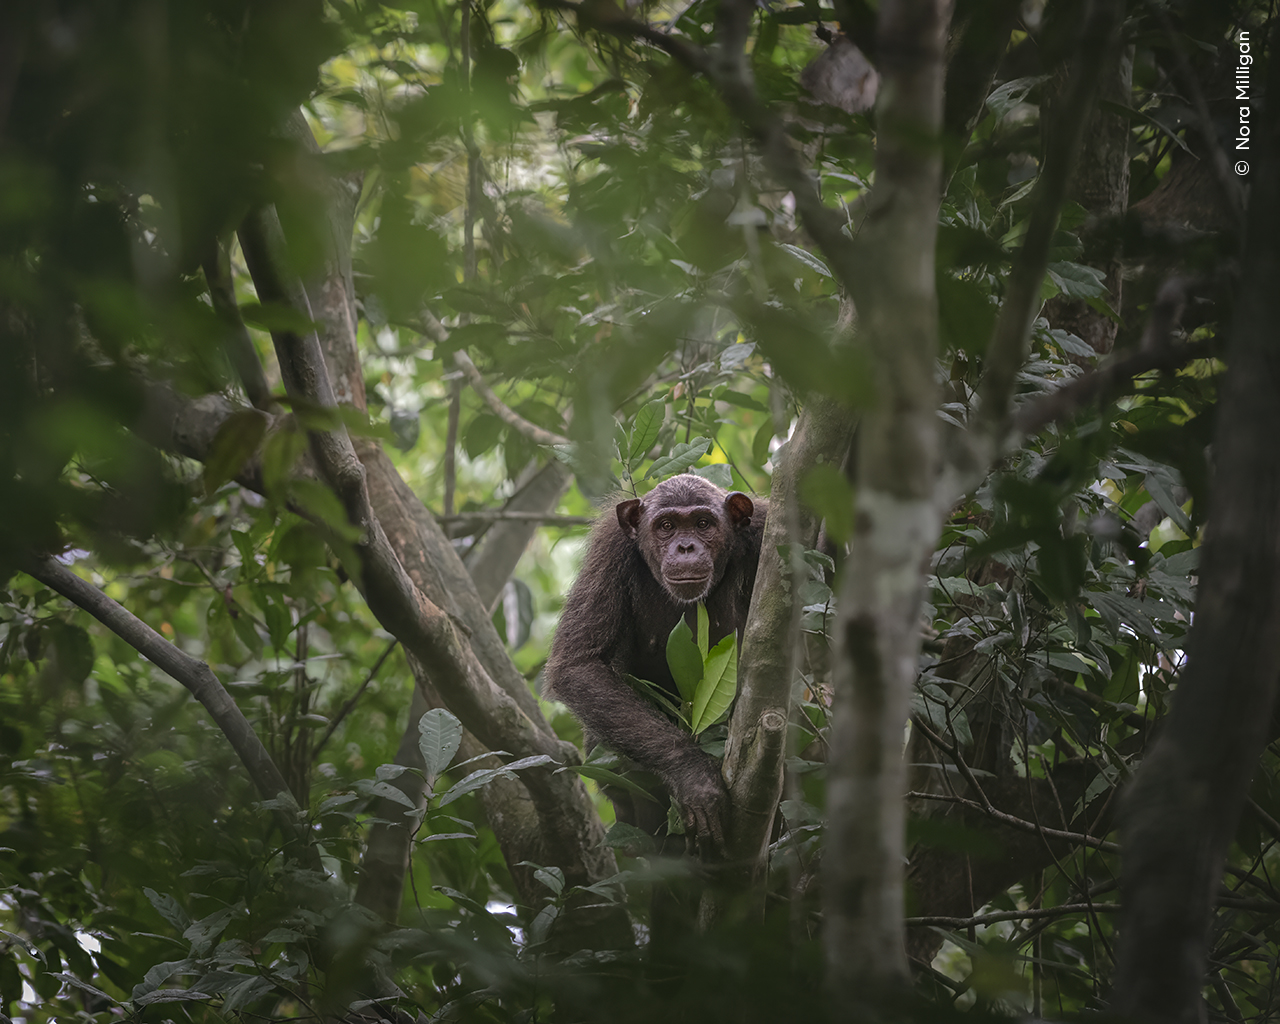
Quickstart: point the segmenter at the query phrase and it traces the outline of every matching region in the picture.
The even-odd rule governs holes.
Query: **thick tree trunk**
[[[1280,351],[1276,331],[1280,313],[1280,141],[1273,103],[1260,127],[1262,151],[1252,178],[1243,277],[1233,323],[1213,451],[1215,484],[1187,662],[1162,736],[1138,773],[1125,798],[1121,832],[1125,851],[1122,881],[1124,915],[1113,1009],[1128,1020],[1190,1023],[1206,1019],[1201,993],[1206,965],[1209,922],[1226,855],[1266,738],[1280,665],[1280,469],[1274,442],[1280,434]],[[1271,61],[1265,96],[1280,97],[1280,62]]]
[[[861,239],[877,259],[866,263],[873,278],[859,290],[860,335],[875,359],[877,402],[863,414],[859,430],[854,537],[844,568],[837,623],[827,841],[823,863],[824,936],[829,986],[840,1017],[907,979],[903,928],[904,782],[903,741],[911,689],[916,675],[924,566],[937,541],[941,517],[934,500],[938,455],[935,370],[937,331],[934,255],[941,168],[940,137],[947,4],[941,0],[899,0],[881,5],[879,50],[882,75],[875,196]]]

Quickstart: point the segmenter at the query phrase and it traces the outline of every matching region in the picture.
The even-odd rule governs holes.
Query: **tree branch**
[[[279,801],[296,811],[297,804],[282,773],[240,709],[208,664],[188,655],[118,603],[53,559],[48,557],[28,556],[19,564],[22,570],[90,614],[137,651],[185,687],[208,712],[240,758],[255,786],[264,799]],[[308,837],[292,813],[281,809],[276,815],[285,836],[300,849],[310,849]],[[319,862],[312,849],[312,858],[318,868]]]
[[[1075,914],[1084,914],[1096,912],[1111,913],[1120,912],[1120,904],[1091,904],[1065,904],[1054,907],[998,912],[966,918],[942,916],[932,916],[910,917],[905,920],[906,927],[920,927],[931,926],[946,927],[958,930],[984,926],[998,922],[1054,918]]]
[[[269,411],[274,405],[262,366],[235,299],[228,246],[223,242],[211,239],[208,252],[202,262],[213,308],[226,328],[224,343],[230,361],[238,376],[252,405],[260,410]]]
[[[1013,414],[1013,427],[1023,436],[1033,436],[1051,424],[1069,421],[1085,407],[1123,393],[1136,377],[1153,370],[1172,371],[1195,360],[1212,356],[1218,347],[1216,338],[1152,351],[1143,350],[1113,361],[1066,383],[1058,389],[1019,407]]]
[[[535,444],[547,446],[558,445],[567,445],[571,443],[568,438],[540,427],[521,416],[504,404],[488,386],[479,370],[464,351],[459,350],[454,353],[455,364],[462,370],[471,386],[496,416]]]
[[[558,762],[575,755],[572,746],[559,740],[540,717],[495,681],[447,612],[427,598],[408,575],[390,543],[371,504],[363,466],[344,428],[339,424],[330,430],[310,430],[311,452],[323,478],[328,482],[360,536],[354,547],[359,564],[347,566],[376,618],[403,644],[407,652],[418,661],[466,728],[490,750],[509,750],[517,756],[544,754]],[[276,219],[268,211],[259,211],[242,224],[242,242],[261,301],[289,307],[310,319],[305,295],[295,281],[283,275],[287,265]],[[289,397],[322,409],[335,407],[334,394],[315,332],[302,335],[290,329],[276,329],[272,335]],[[527,770],[522,777],[539,809],[543,826],[554,833],[586,827],[566,810],[578,802],[571,791],[582,786],[576,779],[544,767]]]

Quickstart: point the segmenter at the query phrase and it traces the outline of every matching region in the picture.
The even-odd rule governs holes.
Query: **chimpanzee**
[[[621,676],[625,672],[663,687],[679,702],[678,690],[666,660],[667,639],[681,615],[696,631],[696,605],[704,602],[708,613],[710,644],[743,629],[749,611],[767,506],[739,492],[728,493],[701,477],[683,473],[661,483],[643,498],[618,502],[615,516],[603,516],[594,528],[585,562],[566,602],[545,671],[552,692],[569,706],[583,724],[587,748],[600,741],[655,775],[680,806],[686,830],[700,842],[722,848],[728,799],[719,765],[651,701],[635,691]],[[665,819],[665,810],[631,804],[619,794],[614,800],[619,818],[656,833]]]

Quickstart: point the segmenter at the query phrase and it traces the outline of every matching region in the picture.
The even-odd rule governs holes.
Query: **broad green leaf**
[[[534,878],[541,882],[558,895],[562,894],[565,883],[565,878],[562,869],[553,866],[541,868],[534,871]]]
[[[832,277],[831,272],[825,263],[807,251],[797,246],[784,243],[777,243],[779,248],[783,250],[815,273],[828,278]]]
[[[1144,479],[1144,485],[1148,493],[1162,511],[1189,537],[1194,536],[1194,530],[1189,517],[1174,498],[1171,490],[1159,473],[1147,473]]]
[[[656,845],[652,837],[642,829],[622,821],[617,821],[608,830],[605,837],[605,845],[615,849],[621,849],[636,856],[642,855],[655,851]]]
[[[421,717],[419,723],[419,748],[425,764],[425,771],[428,788],[433,788],[440,774],[446,769],[456,753],[460,744],[463,730],[460,721],[447,710],[437,708],[430,710]]]
[[[683,701],[692,701],[703,674],[703,656],[693,638],[692,632],[685,619],[681,617],[669,636],[666,649],[667,661]],[[699,609],[702,615],[707,614],[700,604]]]
[[[629,792],[651,802],[656,802],[655,798],[641,786],[625,776],[611,770],[592,765],[571,765],[557,770],[557,772],[570,771],[590,779],[604,785],[610,785],[625,789]]]
[[[1049,77],[1042,75],[1015,79],[1005,83],[992,91],[986,100],[987,107],[998,119],[1003,117],[1016,106],[1024,101],[1029,91]]]
[[[210,495],[236,476],[245,464],[255,454],[265,435],[269,420],[265,414],[255,409],[236,413],[227,418],[219,428],[212,443],[209,457],[205,463],[203,474],[205,493]]]
[[[183,930],[190,926],[191,920],[185,910],[175,898],[166,894],[161,894],[150,888],[144,887],[143,893],[165,920],[176,928]]]
[[[733,489],[732,471],[727,463],[714,463],[707,466],[695,468],[693,474],[708,480],[723,489],[729,490]]]
[[[1088,265],[1065,262],[1053,262],[1048,265],[1047,272],[1049,277],[1067,297],[1079,299],[1099,298],[1107,296],[1109,292],[1105,284],[1105,277],[1102,271]]]
[[[712,443],[711,439],[706,437],[696,437],[689,442],[676,444],[669,454],[655,460],[643,479],[658,478],[677,474],[694,466],[710,448]]]
[[[48,624],[57,672],[69,683],[77,687],[88,677],[93,668],[95,656],[92,640],[87,632],[77,625],[56,620]]]
[[[737,686],[737,659],[736,636],[731,633],[719,642],[707,656],[703,678],[694,697],[690,723],[695,736],[714,723],[728,710],[736,694]]]
[[[468,775],[451,787],[440,797],[438,806],[443,807],[453,802],[463,796],[488,784],[498,777],[515,778],[514,774],[502,767],[478,770]]]
[[[634,462],[643,457],[656,442],[664,419],[666,404],[660,399],[644,405],[636,415],[630,436],[629,461]]]

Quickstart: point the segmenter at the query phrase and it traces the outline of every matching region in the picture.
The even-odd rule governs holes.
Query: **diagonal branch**
[[[488,386],[479,370],[465,352],[459,350],[454,353],[454,361],[463,372],[472,388],[498,418],[535,444],[547,446],[558,445],[566,445],[571,443],[568,438],[538,426],[507,406]]]
[[[264,799],[278,801],[296,810],[296,802],[281,772],[241,711],[208,664],[185,653],[111,598],[51,558],[30,556],[19,565],[23,571],[92,615],[132,647],[184,686],[206,709],[244,764],[252,781]],[[307,843],[306,835],[292,815],[281,809],[277,816],[285,836],[301,848]]]
[[[560,762],[573,750],[528,714],[518,701],[493,679],[449,614],[425,596],[411,579],[393,549],[370,502],[365,470],[344,427],[309,430],[312,458],[360,534],[354,550],[360,564],[347,567],[375,616],[404,646],[407,652],[420,662],[465,727],[491,750],[510,750],[518,756],[541,754]],[[287,255],[274,212],[264,209],[249,216],[241,226],[241,240],[260,301],[288,307],[310,320],[309,304],[299,282],[287,275]],[[337,404],[315,331],[302,334],[286,327],[273,330],[272,336],[286,389],[291,398],[327,410]],[[577,823],[561,820],[576,779],[535,768],[522,776],[540,810],[544,828],[573,830]]]
[[[1155,351],[1144,350],[1113,361],[1071,381],[1035,401],[1026,403],[1013,413],[1013,428],[1022,436],[1034,435],[1051,424],[1069,420],[1087,405],[1103,401],[1122,392],[1136,377],[1153,370],[1171,371],[1212,354],[1218,349],[1216,338]]]

